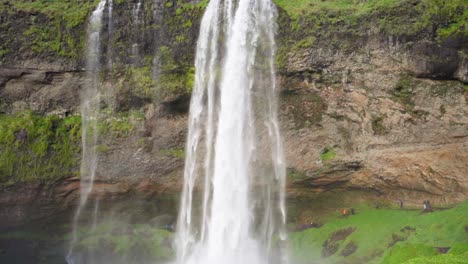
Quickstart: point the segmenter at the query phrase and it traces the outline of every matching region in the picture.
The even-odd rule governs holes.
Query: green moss
[[[414,257],[431,256],[434,252],[433,247],[456,247],[459,243],[468,244],[465,227],[468,223],[466,217],[468,213],[468,202],[464,202],[455,208],[423,214],[418,210],[376,209],[358,209],[356,214],[345,218],[338,217],[330,220],[321,228],[292,233],[289,236],[291,251],[294,258],[300,261],[305,260],[309,263],[317,262],[324,263],[341,263],[345,261],[349,263],[379,263],[383,258],[387,258],[386,263],[402,263],[400,262],[391,262],[389,256],[394,255],[402,257],[410,255]],[[341,251],[349,241],[354,241],[358,247],[357,251],[345,259],[337,253],[327,259],[321,259],[322,244],[335,232],[352,226],[356,230],[344,240],[340,244],[337,252]],[[389,253],[395,246],[395,252]],[[397,253],[398,249],[402,250]]]
[[[161,68],[161,72],[157,82],[157,90],[158,96],[162,98],[169,97],[174,95],[181,94],[190,93],[193,87],[194,83],[195,73],[195,69],[193,66],[183,65],[178,64],[174,61],[172,51],[169,47],[165,46],[161,46],[159,49],[159,55],[161,59],[162,63]]]
[[[77,169],[80,157],[81,125],[81,118],[76,116],[64,118],[60,118],[56,116],[48,116],[44,117],[35,115],[31,112],[24,112],[14,116],[0,115],[0,184],[13,184],[19,182],[31,181],[52,182],[62,178],[77,175]]]
[[[394,88],[391,92],[393,100],[400,103],[405,109],[405,111],[410,113],[413,114],[414,112],[413,110],[415,106],[415,104],[413,100],[413,94],[414,96],[413,90],[416,85],[416,84],[412,77],[411,76],[403,75],[396,84]]]
[[[85,37],[83,33],[84,26],[91,11],[94,9],[98,2],[97,0],[86,0],[88,1],[76,0],[65,1],[59,0],[39,0],[35,1],[19,0],[17,1],[8,1],[11,6],[10,13],[23,13],[32,14],[29,26],[23,33],[25,39],[24,44],[26,48],[30,48],[35,54],[54,54],[58,56],[74,59],[78,59],[81,55],[84,47]]]
[[[334,159],[336,157],[336,153],[334,149],[331,147],[327,148],[325,148],[320,155],[320,159],[323,161],[326,161]]]
[[[137,125],[143,121],[144,117],[142,113],[138,111],[113,112],[109,110],[107,111],[102,111],[102,116],[98,125],[99,133],[104,135],[111,136],[117,138],[121,138],[128,137],[135,129]]]
[[[5,49],[0,47],[0,58],[6,55],[10,52],[10,50],[5,48]]]
[[[185,159],[185,150],[183,149],[177,149],[171,148],[173,149],[161,149],[160,152],[163,155],[172,157],[180,159]]]
[[[287,57],[287,51],[301,50],[308,49],[312,47],[337,49],[346,52],[352,52],[361,47],[356,39],[366,38],[370,34],[379,34],[383,36],[404,37],[412,36],[417,39],[429,36],[441,42],[450,37],[462,39],[468,35],[468,2],[464,0],[416,0],[412,1],[396,0],[332,0],[328,1],[316,0],[275,0],[278,6],[287,12],[291,19],[280,19],[280,48],[278,52],[277,65],[280,70],[285,68]],[[283,51],[282,45],[287,47]]]
[[[306,48],[312,47],[316,40],[316,37],[312,36],[310,36],[301,40],[297,43],[294,45],[293,50],[305,49]]]
[[[109,70],[106,77],[108,80],[118,80],[118,82],[113,86],[116,100],[116,109],[123,112],[128,111],[133,108],[138,108],[144,104],[151,101],[156,94],[157,83],[153,78],[153,74],[151,66],[151,58],[146,57],[144,65],[137,67],[132,66],[120,67],[115,67]],[[104,71],[101,75],[105,75]]]
[[[445,97],[445,96],[453,91],[459,90],[456,88],[460,88],[460,83],[456,81],[443,81],[431,86],[431,91],[433,95],[440,97]]]
[[[371,122],[372,128],[373,130],[375,135],[382,135],[386,133],[387,131],[386,127],[383,124],[384,116],[376,116],[372,118],[372,124]]]
[[[105,153],[109,152],[109,147],[106,145],[96,145],[95,148],[98,153]]]
[[[453,0],[449,1],[441,0],[424,0],[423,3],[424,10],[421,23],[424,25],[433,25],[437,30],[437,35],[440,40],[455,36],[459,36],[463,37],[468,35],[468,2],[464,0]]]
[[[127,68],[126,73],[124,79],[131,88],[132,94],[137,97],[144,98],[152,98],[154,95],[155,82],[152,78],[151,66],[145,66],[143,67],[131,67]]]
[[[198,8],[205,9],[207,6],[209,2],[209,0],[202,0],[200,1],[196,1],[198,2],[194,3],[191,1],[185,3],[180,4],[182,5],[184,9],[191,9]]]

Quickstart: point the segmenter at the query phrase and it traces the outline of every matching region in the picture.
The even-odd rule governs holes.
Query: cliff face
[[[278,71],[281,121],[288,164],[289,195],[293,197],[335,189],[342,190],[362,189],[389,199],[402,199],[415,205],[426,199],[443,204],[466,200],[468,191],[468,61],[466,2],[456,0],[449,5],[437,0],[415,0],[411,1],[374,1],[342,6],[328,6],[327,2],[313,1],[307,5],[299,6],[279,0]],[[149,195],[179,191],[182,176],[190,90],[193,83],[193,60],[199,24],[206,1],[144,0],[137,17],[134,12],[138,1],[114,1],[112,14],[106,10],[101,62],[104,66],[101,90],[103,100],[101,108],[98,181],[95,195],[123,194],[133,190]],[[79,94],[85,82],[83,65],[85,21],[96,1],[77,1],[62,7],[60,3],[43,5],[20,1],[2,0],[0,35],[4,41],[0,51],[0,112],[2,121],[11,118],[33,126],[23,129],[20,125],[13,127],[6,121],[0,131],[0,153],[12,162],[0,164],[4,215],[14,211],[20,220],[23,207],[42,196],[69,205],[76,197],[79,153],[69,147],[62,151],[68,154],[60,162],[51,164],[60,141],[79,147],[79,138],[70,137],[71,121],[79,112]],[[59,116],[44,130],[57,136],[43,139],[46,148],[36,152],[37,138],[34,133],[50,115]],[[11,199],[22,188],[45,190],[13,204]],[[26,163],[19,158],[24,151],[30,155]],[[62,122],[68,123],[62,131],[55,128]],[[76,14],[65,15],[64,10],[77,10]],[[22,175],[18,175],[18,168],[27,166]]]
[[[443,6],[441,1],[407,1],[399,4],[365,3],[358,7],[354,7],[325,10],[321,15],[313,5],[295,20],[282,19],[281,23],[288,25],[282,31],[281,44],[289,43],[288,49],[280,46],[279,61],[283,93],[283,105],[282,110],[288,159],[295,171],[294,186],[307,186],[319,190],[333,188],[356,188],[373,190],[390,198],[416,202],[426,197],[441,203],[449,203],[466,199],[465,191],[467,187],[467,121],[467,36],[466,26],[460,26],[462,17],[466,15],[466,3],[454,1]]]

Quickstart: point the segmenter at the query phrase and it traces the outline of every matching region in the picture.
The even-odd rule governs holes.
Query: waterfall
[[[152,76],[153,80],[157,80],[159,79],[161,68],[160,70],[161,63],[160,58],[161,60],[160,55],[158,52],[160,44],[158,40],[158,39],[160,35],[160,30],[157,30],[154,36],[155,44],[156,42],[155,56],[153,57],[152,66]],[[161,1],[157,0],[153,0],[153,18],[154,24],[158,25],[162,24],[163,18],[164,8]]]
[[[106,0],[101,0],[96,8],[93,12],[90,18],[87,31],[87,43],[86,66],[87,81],[84,86],[81,95],[82,138],[82,158],[80,172],[81,179],[80,186],[80,198],[78,207],[73,220],[73,233],[72,238],[67,256],[67,263],[76,263],[74,255],[74,246],[78,241],[77,232],[78,224],[82,212],[88,200],[89,195],[92,190],[95,178],[97,166],[97,155],[95,147],[98,139],[98,131],[97,124],[99,104],[100,101],[98,88],[99,84],[99,72],[101,68],[100,60],[101,50],[100,42],[103,16],[104,9],[106,4]],[[92,221],[96,221],[95,217]]]
[[[195,84],[192,95],[183,189],[176,241],[178,263],[228,263],[286,263],[286,255],[283,251],[285,239],[285,166],[280,137],[277,112],[277,94],[274,69],[276,10],[270,0],[211,0],[203,17],[197,47]]]
[[[132,53],[133,63],[135,64],[139,64],[140,60],[140,35],[139,37],[140,32],[141,18],[140,16],[141,10],[142,1],[140,0],[134,5],[132,12],[133,18],[133,22],[135,37],[133,45],[132,43],[131,55]]]
[[[114,51],[113,46],[113,39],[112,39],[114,31],[113,16],[113,0],[109,0],[108,5],[108,20],[107,24],[108,28],[108,43],[107,52],[108,68],[111,69],[113,65],[113,55]]]

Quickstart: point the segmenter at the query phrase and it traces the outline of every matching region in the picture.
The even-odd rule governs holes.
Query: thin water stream
[[[98,135],[97,121],[98,119],[100,98],[98,89],[99,81],[99,72],[101,68],[100,60],[101,50],[101,31],[103,24],[103,15],[107,0],[101,0],[96,8],[93,12],[90,18],[87,31],[86,78],[87,82],[82,90],[81,99],[82,137],[82,158],[80,172],[81,181],[80,182],[80,198],[77,210],[73,219],[73,226],[72,237],[66,259],[69,264],[76,263],[75,259],[74,248],[78,240],[78,227],[80,220],[81,214],[87,203],[89,195],[92,191],[96,174],[97,164],[97,153],[95,147],[97,145]]]

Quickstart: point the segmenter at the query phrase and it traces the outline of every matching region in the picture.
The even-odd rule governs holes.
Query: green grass
[[[300,261],[307,260],[311,262],[316,261],[320,263],[335,263],[345,260],[339,254],[346,244],[352,241],[358,245],[356,252],[345,259],[350,263],[379,263],[385,255],[386,260],[385,264],[398,263],[393,261],[392,254],[398,256],[431,257],[433,252],[427,248],[440,247],[449,247],[468,243],[468,234],[465,230],[465,226],[468,226],[468,201],[455,208],[423,214],[417,210],[413,211],[390,209],[358,209],[357,214],[344,218],[336,218],[326,223],[323,227],[290,234],[290,245],[294,258]],[[321,259],[322,245],[333,232],[352,226],[356,230],[343,241],[339,242],[338,252],[326,259]],[[403,249],[399,252],[395,249],[389,250],[393,247]],[[422,255],[414,254],[410,252],[420,252]],[[464,250],[460,249],[458,253]]]
[[[437,250],[433,247],[421,244],[406,244],[398,243],[386,254],[381,264],[385,264],[402,263],[409,260],[416,258],[420,256],[430,257],[438,255]]]
[[[466,253],[462,255],[454,255],[450,254],[433,256],[427,257],[422,257],[411,259],[403,263],[404,264],[467,264],[468,262],[468,253]]]

